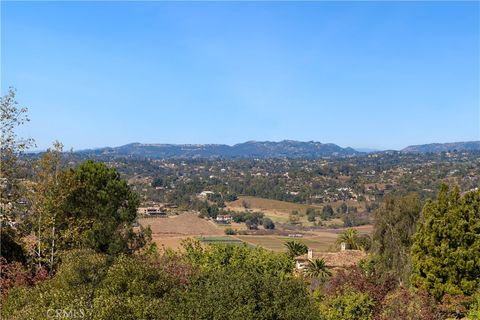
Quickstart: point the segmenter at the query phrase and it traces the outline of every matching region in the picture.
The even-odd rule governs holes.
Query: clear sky
[[[294,140],[330,142],[343,146],[398,149],[412,144],[480,140],[480,2],[306,2],[302,3],[272,2],[135,2],[1,2],[1,87],[3,95],[9,86],[17,87],[19,101],[30,108],[31,123],[20,133],[36,139],[38,148],[43,149],[56,139],[75,149],[120,145],[132,142],[159,143],[221,143],[232,144],[249,140]]]

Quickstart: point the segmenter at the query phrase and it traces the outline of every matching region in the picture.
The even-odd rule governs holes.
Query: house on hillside
[[[167,215],[167,213],[164,207],[162,206],[153,206],[151,207],[140,207],[136,210],[140,217],[141,216],[146,217],[151,216],[162,217],[166,217]]]
[[[224,214],[226,215],[217,215],[216,220],[215,218],[216,223],[221,224],[230,224],[232,220],[232,216],[228,214]]]
[[[214,192],[206,190],[204,192],[203,190],[200,194],[199,193],[197,197],[200,199],[207,199],[209,195],[213,195],[214,193]]]
[[[313,252],[313,250],[309,249],[307,254],[302,255],[295,258],[296,269],[301,270],[305,269],[308,265],[309,261],[316,259],[324,259],[327,268],[334,270],[338,270],[357,265],[357,264],[368,255],[362,250],[347,250],[344,245],[341,247],[341,251],[337,252]]]

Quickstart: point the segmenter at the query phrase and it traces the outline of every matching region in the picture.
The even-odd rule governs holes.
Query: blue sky
[[[19,133],[36,139],[38,148],[47,148],[55,138],[75,149],[120,145],[132,142],[185,143],[223,143],[232,144],[249,140],[295,140],[331,142],[344,146],[399,149],[412,144],[480,140],[480,4],[476,2],[453,3],[443,2],[306,2],[302,3],[274,2],[141,2],[1,2],[1,87],[3,95],[9,86],[17,87],[19,101],[30,108],[31,122]]]

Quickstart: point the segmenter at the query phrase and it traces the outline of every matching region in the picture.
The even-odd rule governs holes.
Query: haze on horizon
[[[18,102],[29,107],[31,121],[20,134],[35,138],[38,149],[46,149],[55,138],[64,143],[66,148],[81,149],[122,145],[133,142],[152,143],[193,144],[214,143],[231,145],[247,141],[311,140],[356,148],[399,149],[416,144],[480,140],[480,2],[307,2],[301,3],[239,2],[1,2],[1,88],[4,95],[10,85],[18,89]]]

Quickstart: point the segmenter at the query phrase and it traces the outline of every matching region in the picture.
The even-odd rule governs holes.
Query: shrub
[[[253,270],[243,270],[235,268],[227,268],[211,272],[206,272],[189,285],[187,289],[174,292],[164,303],[164,314],[168,314],[168,319],[270,319],[285,320],[304,319],[319,320],[319,314],[313,301],[308,295],[305,285],[299,278],[282,278],[272,274],[268,275],[258,273]]]
[[[11,290],[2,304],[2,319],[18,319],[45,320],[48,316],[48,310],[62,310],[70,312],[83,312],[87,319],[92,318],[91,311],[92,301],[95,290],[104,276],[108,267],[107,260],[105,255],[96,253],[92,250],[74,250],[64,255],[57,273],[54,278],[40,283],[33,287],[20,287]]]
[[[32,286],[39,282],[46,280],[48,276],[47,270],[43,268],[39,269],[35,267],[31,267],[29,268],[23,265],[19,262],[13,262],[9,263],[2,257],[0,257],[0,301],[6,296],[9,290],[16,287],[25,286]]]
[[[350,287],[356,291],[368,294],[374,303],[373,314],[376,315],[381,311],[381,304],[387,294],[395,289],[395,279],[389,274],[379,274],[373,271],[368,273],[358,267],[354,267],[346,270],[341,270],[334,275],[325,285],[324,291],[327,296],[337,294],[337,292],[342,291],[344,287]]]
[[[359,292],[350,287],[346,286],[339,291],[334,295],[326,297],[320,304],[320,311],[322,316],[327,320],[336,320],[340,319],[345,320],[368,320],[373,319],[373,311],[375,303],[371,297],[366,293]]]
[[[427,320],[432,320],[439,319],[439,315],[435,309],[435,301],[426,291],[422,290],[414,291],[404,288],[398,288],[398,289],[387,295],[382,304],[382,310],[380,320],[389,320],[393,319],[400,320],[414,320],[418,319]]]
[[[235,235],[237,233],[234,229],[230,228],[226,228],[224,231],[226,235]]]
[[[271,219],[267,218],[263,218],[263,225],[265,229],[275,229],[275,225],[273,221]]]
[[[471,303],[469,307],[468,316],[469,319],[480,319],[480,289],[478,289],[476,293],[473,296],[472,294],[472,299]]]

